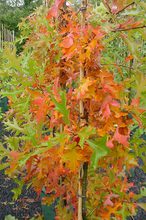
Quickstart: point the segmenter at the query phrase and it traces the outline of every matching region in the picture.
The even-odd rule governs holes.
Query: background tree
[[[4,0],[0,0],[0,26],[1,24],[5,25],[6,28],[10,30],[14,30],[15,32],[15,36],[19,36],[20,32],[19,31],[18,25],[24,17],[28,16],[31,13],[35,10],[35,8],[39,6],[42,2],[42,0],[35,0],[37,1],[29,0],[24,0],[24,2],[20,0],[14,0],[8,1]]]

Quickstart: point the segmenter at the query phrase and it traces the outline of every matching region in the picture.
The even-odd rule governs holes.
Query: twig
[[[112,13],[111,10],[111,9],[107,1],[105,0],[103,0],[103,3],[107,8],[110,13]]]
[[[106,66],[110,65],[117,66],[121,66],[121,67],[129,69],[129,67],[127,66],[116,64],[112,63],[114,64],[110,63],[108,64],[102,63],[100,64],[103,65],[108,65]],[[135,69],[133,68],[131,67],[131,69]]]
[[[135,2],[133,0],[133,2],[128,5],[127,5],[123,8],[114,14],[116,14],[116,15],[120,13],[126,9],[130,6],[134,4]]]
[[[90,210],[92,211],[88,213],[87,216],[88,217],[92,215],[93,213],[98,207],[97,206],[92,210]]]
[[[146,28],[146,25],[142,25],[144,26],[135,27],[131,28],[119,29],[112,30],[112,32],[118,32],[123,31],[127,31],[131,30],[138,29]]]
[[[134,1],[127,5],[123,8],[115,13],[113,13],[110,6],[106,0],[103,0],[104,5],[108,8],[108,11],[112,14],[116,14],[117,15],[126,9],[130,6],[134,4],[135,2]]]

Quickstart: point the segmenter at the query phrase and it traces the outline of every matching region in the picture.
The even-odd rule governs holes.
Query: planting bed
[[[0,220],[4,220],[5,218],[5,216],[10,215],[14,216],[19,220],[23,220],[32,219],[30,218],[34,217],[34,219],[41,214],[41,205],[40,201],[37,197],[36,193],[31,189],[26,189],[26,187],[25,186],[20,197],[15,201],[12,200],[13,194],[11,191],[16,185],[15,184],[11,179],[6,176],[5,176],[3,171],[1,171],[0,174]]]
[[[31,219],[33,216],[35,220],[41,213],[41,204],[40,200],[32,189],[28,189],[28,191],[25,186],[21,195],[18,199],[17,201],[12,201],[13,194],[11,191],[15,185],[15,183],[11,179],[6,176],[5,176],[3,171],[1,171],[0,174],[0,220],[4,220],[6,215],[10,215],[14,216],[19,220],[24,220]],[[139,193],[139,189],[141,185],[142,187],[146,181],[146,175],[143,171],[138,168],[136,168],[133,173],[133,174],[129,179],[130,182],[133,181],[135,185],[132,189],[135,193]],[[137,216],[133,217],[129,217],[129,220],[145,220],[146,218],[146,213],[143,209],[139,208],[137,215]],[[142,202],[146,202],[146,197],[140,200]],[[47,219],[50,220],[54,220],[52,219]]]

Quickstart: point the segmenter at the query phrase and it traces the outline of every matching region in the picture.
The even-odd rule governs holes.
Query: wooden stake
[[[83,188],[84,171],[84,164],[83,164],[80,169],[79,172],[79,177],[78,194],[78,220],[82,220],[86,219],[83,217],[86,216],[82,213],[85,212],[85,202],[86,198],[85,197],[83,201],[83,196],[87,195],[86,194],[86,186],[84,187]],[[85,27],[86,23],[85,21],[86,17],[87,1],[88,0],[82,0],[81,7],[81,28],[83,29]],[[80,101],[79,105],[80,115],[80,126],[82,127],[84,124],[84,106],[83,101]],[[84,77],[85,73],[85,72],[84,68],[83,63],[80,68],[80,83]],[[86,172],[86,176],[87,178],[87,174]],[[84,204],[84,208],[83,206]],[[87,172],[87,169],[86,170]]]

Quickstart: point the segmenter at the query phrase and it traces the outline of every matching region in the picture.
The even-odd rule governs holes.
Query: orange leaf
[[[65,48],[69,48],[73,45],[73,41],[74,42],[72,37],[68,36],[65,38],[64,39],[60,45],[61,47]]]
[[[10,157],[16,160],[18,160],[18,158],[20,154],[19,152],[15,151],[11,151],[10,153]]]
[[[53,6],[49,11],[46,17],[48,19],[52,18],[52,17],[56,18],[58,15],[58,8],[55,6]]]
[[[134,56],[130,55],[126,57],[125,60],[127,62],[133,59],[133,57]]]

